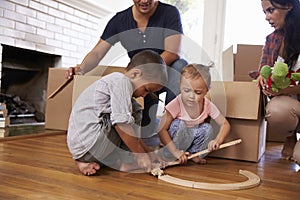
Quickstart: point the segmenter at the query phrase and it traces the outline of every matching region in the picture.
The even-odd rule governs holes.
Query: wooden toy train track
[[[235,190],[246,189],[258,186],[260,183],[260,177],[253,173],[249,171],[245,170],[239,170],[239,173],[247,177],[249,179],[243,182],[229,183],[208,183],[185,180],[177,178],[167,175],[159,175],[158,178],[160,180],[177,185],[187,187],[200,189],[211,190]]]
[[[245,170],[239,170],[240,174],[245,176],[249,179],[243,182],[229,183],[208,183],[185,180],[177,178],[167,175],[164,174],[163,169],[162,171],[158,165],[151,170],[151,174],[158,177],[159,180],[162,180],[167,182],[173,184],[186,187],[201,189],[212,190],[235,190],[246,189],[254,187],[259,185],[260,183],[260,177],[257,175],[249,171]],[[241,138],[237,140],[233,141],[220,145],[220,149],[234,145],[235,145],[241,142]],[[187,158],[190,159],[197,156],[198,156],[202,154],[210,152],[208,150],[204,150],[194,154],[193,154]],[[170,166],[179,164],[178,160],[172,162],[168,162],[166,166]]]

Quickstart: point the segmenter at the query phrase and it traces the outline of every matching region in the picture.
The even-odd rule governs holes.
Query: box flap
[[[113,72],[116,72],[125,73],[125,67],[111,66],[99,65],[93,69],[85,74],[87,76],[104,76]]]
[[[68,85],[55,96],[53,98],[49,99],[46,100],[45,123],[45,129],[67,130],[67,123],[64,123],[69,120],[69,115],[71,111],[72,103],[71,94],[73,86],[73,81],[71,81]],[[65,77],[66,69],[60,68],[49,68],[48,80],[47,91],[47,97],[53,92],[63,83],[66,81]]]
[[[248,72],[252,70],[257,70],[260,60],[263,46],[261,45],[250,45],[238,44],[237,47],[237,51],[235,55],[234,56],[235,63],[234,64],[234,73],[238,75],[248,75]]]
[[[257,120],[260,114],[260,90],[255,83],[251,82],[229,82],[213,81],[212,86],[210,90],[209,95],[212,101],[226,117],[230,118],[243,119]]]
[[[224,81],[233,81],[234,79],[234,61],[233,46],[230,46],[229,48],[224,51],[223,50],[222,57],[222,64],[223,68],[222,73],[223,71],[223,76],[222,76]]]

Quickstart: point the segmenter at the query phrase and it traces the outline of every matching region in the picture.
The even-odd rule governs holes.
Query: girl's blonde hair
[[[186,66],[185,66],[182,71],[181,74],[182,76],[180,77],[183,77],[187,79],[197,79],[201,77],[204,81],[208,89],[211,87],[211,82],[210,67],[212,66],[207,66],[200,64],[190,64]]]

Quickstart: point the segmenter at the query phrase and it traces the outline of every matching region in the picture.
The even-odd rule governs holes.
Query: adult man
[[[179,92],[179,85],[180,71],[187,63],[184,59],[179,59],[179,55],[181,39],[183,33],[180,15],[176,7],[154,0],[133,0],[134,5],[116,14],[108,23],[100,39],[96,45],[85,57],[82,63],[73,68],[69,68],[67,78],[69,78],[74,74],[83,74],[94,68],[102,59],[113,45],[118,42],[121,42],[122,46],[126,49],[130,58],[137,53],[146,49],[150,49],[159,53],[169,67],[168,72],[169,81],[165,88],[157,94],[167,90],[166,104],[167,103],[172,100]],[[142,121],[142,137],[146,138],[152,136],[155,131],[155,123],[158,100],[151,97],[151,95],[147,95],[144,99],[144,107]]]

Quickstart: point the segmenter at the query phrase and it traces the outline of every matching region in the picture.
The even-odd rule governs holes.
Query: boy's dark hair
[[[160,55],[154,51],[150,50],[144,50],[134,55],[129,63],[126,68],[126,72],[134,68],[137,68],[141,70],[143,78],[149,81],[154,83],[158,83],[164,85],[167,81],[167,73],[166,64]]]

